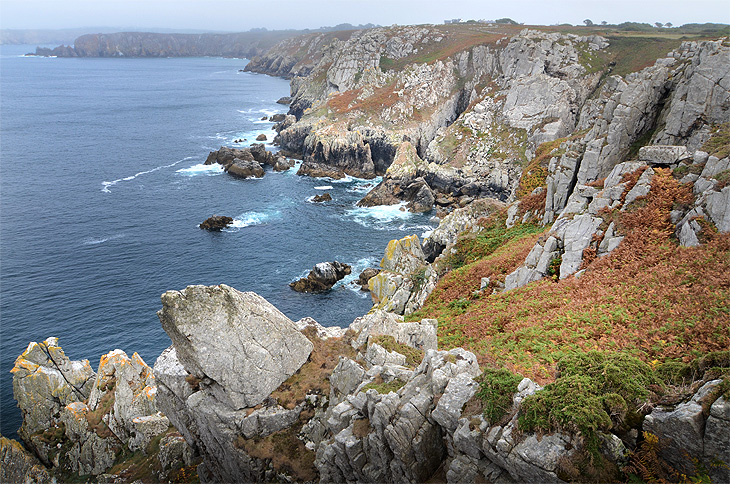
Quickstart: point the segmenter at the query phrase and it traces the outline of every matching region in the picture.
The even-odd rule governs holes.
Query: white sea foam
[[[88,237],[83,240],[83,245],[96,245],[101,244],[110,240],[118,239],[124,237],[124,234],[116,234],[111,236],[103,237]]]
[[[370,207],[356,207],[346,211],[346,215],[351,218],[356,222],[364,226],[374,228],[380,230],[386,229],[388,225],[395,222],[404,221],[410,218],[413,214],[405,210],[406,201],[395,205],[386,205]]]
[[[166,165],[162,165],[149,170],[143,171],[130,176],[118,179],[111,181],[106,181],[102,182],[102,187],[101,191],[107,193],[111,192],[109,188],[123,181],[130,181],[135,179],[143,175],[155,172],[162,169],[172,167],[178,165],[178,164],[189,160],[194,158],[192,157],[186,157],[182,159],[170,164]]]
[[[281,214],[278,210],[273,212],[245,212],[234,218],[233,223],[230,227],[223,231],[233,231],[254,225],[260,225],[265,223],[272,219],[279,218]]]
[[[201,175],[218,175],[224,172],[223,166],[216,163],[215,164],[207,165],[200,163],[187,168],[179,169],[175,172],[190,177]]]
[[[333,189],[333,186],[329,185],[324,185],[326,186],[315,186],[314,189],[319,190],[328,190]]]
[[[378,267],[380,260],[375,257],[367,257],[360,259],[351,265],[351,273],[336,283],[334,287],[344,287],[352,291],[359,296],[365,298],[369,297],[368,293],[361,290],[361,286],[356,283],[361,272],[367,268],[372,267]]]

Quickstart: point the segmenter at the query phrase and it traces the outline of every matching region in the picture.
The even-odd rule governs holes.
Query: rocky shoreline
[[[539,281],[574,281],[617,252],[639,226],[645,238],[664,234],[688,252],[730,232],[730,72],[728,39],[685,43],[645,68],[624,76],[611,74],[608,38],[529,30],[496,34],[479,44],[442,55],[441,45],[455,32],[426,26],[361,30],[340,38],[318,33],[284,41],[247,65],[246,70],[293,78],[290,113],[276,125],[276,144],[304,158],[299,173],[314,176],[384,178],[359,204],[363,206],[403,203],[413,212],[437,211],[441,223],[423,242],[415,235],[389,242],[378,270],[365,277],[374,308],[345,328],[324,328],[309,317],[294,323],[262,297],[226,286],[193,286],[163,294],[159,320],[172,341],[150,369],[139,357],[116,350],[103,356],[95,373],[87,360],[70,361],[54,338],[30,344],[13,369],[14,392],[25,419],[19,434],[35,458],[11,441],[1,440],[3,481],[19,477],[54,483],[58,476],[89,475],[101,482],[131,482],[138,471],[159,482],[182,482],[195,470],[201,482],[510,482],[612,481],[629,474],[680,481],[682,475],[729,482],[730,449],[730,404],[727,351],[708,352],[691,362],[671,393],[658,375],[658,362],[643,361],[630,352],[588,350],[552,359],[555,370],[546,383],[516,375],[494,361],[460,347],[443,350],[445,334],[439,321],[419,312],[448,274],[464,275],[468,254],[478,253],[490,223],[499,236],[522,227],[536,234],[515,264],[504,264],[478,281],[456,280],[472,294],[446,303],[447,314],[464,314],[473,301],[499,294],[518,294]],[[284,168],[286,160],[255,144],[249,149],[222,148],[211,153],[205,164],[219,163],[235,177],[261,176],[263,164]],[[335,262],[317,265],[300,289],[316,291],[351,270]],[[477,313],[480,324],[508,324]],[[718,310],[718,328],[727,328],[726,314]]]

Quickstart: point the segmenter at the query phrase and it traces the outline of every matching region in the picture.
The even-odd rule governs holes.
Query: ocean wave
[[[326,186],[315,186],[314,189],[317,190],[328,190],[333,189],[333,186],[329,185],[324,185]]]
[[[224,172],[223,166],[216,163],[216,164],[207,165],[200,163],[187,168],[179,169],[175,172],[190,177],[201,175],[218,175]]]
[[[236,231],[243,228],[251,226],[264,224],[273,219],[279,218],[281,215],[281,211],[275,211],[271,212],[245,212],[235,217],[231,226],[223,231]]]
[[[380,259],[373,257],[366,257],[360,259],[351,265],[351,274],[347,275],[341,280],[336,283],[334,287],[344,287],[352,291],[359,296],[365,298],[369,297],[368,293],[361,290],[361,286],[355,282],[359,279],[360,272],[370,267],[379,267]]]
[[[82,240],[83,245],[96,245],[101,244],[110,240],[118,239],[124,237],[126,234],[116,234],[111,236],[103,237],[88,237]]]
[[[111,190],[109,188],[121,182],[126,181],[130,181],[135,179],[143,175],[147,174],[152,173],[165,168],[169,168],[177,165],[180,163],[193,159],[195,157],[186,157],[182,159],[170,164],[166,165],[162,165],[149,170],[143,171],[130,176],[121,178],[111,181],[106,181],[102,182],[102,187],[101,191],[105,193],[111,193]]]
[[[391,223],[401,222],[411,218],[413,214],[405,210],[406,202],[401,202],[400,204],[392,205],[385,205],[370,207],[355,207],[345,212],[347,216],[363,226],[370,227],[380,230],[391,228]]]

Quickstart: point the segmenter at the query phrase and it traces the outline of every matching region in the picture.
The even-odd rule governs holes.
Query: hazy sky
[[[266,1],[232,0],[0,0],[0,29],[50,29],[94,26],[178,29],[193,29],[223,31],[244,31],[258,26],[271,29],[292,28],[314,28],[342,23],[362,24],[371,23],[384,25],[401,24],[439,23],[448,18],[477,19],[492,19],[508,17],[525,24],[581,23],[586,17],[597,23],[604,20],[614,24],[626,21],[671,23],[675,25],[710,22],[730,23],[730,0],[540,0],[514,1],[496,0],[281,0]]]

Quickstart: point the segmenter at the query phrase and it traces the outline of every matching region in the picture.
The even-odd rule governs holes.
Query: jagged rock
[[[417,235],[411,235],[398,240],[398,239],[391,240],[385,250],[385,254],[380,264],[383,270],[404,274],[411,274],[425,266],[425,258]]]
[[[264,170],[260,163],[253,161],[234,159],[232,163],[225,166],[225,171],[230,174],[242,178],[252,178],[250,177],[260,178],[264,176]]]
[[[726,463],[730,462],[730,442],[727,438],[727,429],[730,428],[730,401],[721,396],[714,402],[710,408],[710,414],[706,420],[704,438],[704,458],[705,462],[716,462],[718,461]],[[714,482],[730,482],[730,471],[727,467],[710,465],[708,468],[708,473]]]
[[[162,438],[160,442],[158,458],[163,479],[167,476],[167,473],[171,470],[173,466],[181,462],[187,465],[191,465],[193,461],[193,451],[182,436],[178,434],[171,434]]]
[[[660,450],[660,455],[675,468],[685,473],[690,473],[694,471],[694,465],[691,460],[691,456],[698,458],[704,458],[704,440],[706,423],[702,407],[702,398],[721,382],[721,380],[712,380],[699,389],[689,402],[680,404],[671,410],[654,409],[645,419],[643,427],[644,431],[650,432],[666,442]]]
[[[352,344],[354,348],[361,348],[367,341],[369,336],[380,335],[388,335],[394,337],[397,342],[422,350],[435,349],[437,344],[436,334],[437,326],[437,321],[433,319],[425,319],[420,322],[414,322],[404,323],[402,317],[382,310],[376,310],[354,320],[349,328],[358,333]]]
[[[292,99],[291,97],[287,96],[277,99],[279,100],[275,101],[279,104],[287,105],[291,103]]]
[[[56,479],[50,475],[48,471],[38,459],[24,448],[19,442],[0,436],[0,482],[7,483],[40,484],[56,484]]]
[[[297,172],[297,175],[303,176],[320,177],[328,177],[334,179],[343,179],[346,175],[344,171],[338,168],[323,164],[309,161],[304,161]]]
[[[275,114],[270,117],[269,120],[276,123],[279,123],[285,120],[286,118],[286,114],[282,113],[277,113],[279,114]]]
[[[443,252],[448,248],[453,247],[457,240],[458,234],[467,234],[471,232],[477,232],[479,229],[477,222],[479,218],[485,217],[504,206],[501,202],[494,200],[483,199],[474,202],[466,207],[455,210],[442,219],[437,228],[433,230],[424,241],[423,246],[423,251],[427,261],[432,262]]]
[[[455,378],[451,379],[445,388],[443,396],[439,399],[438,403],[432,412],[432,418],[440,425],[444,428],[453,432],[456,428],[464,406],[468,400],[472,398],[479,389],[479,384],[475,381],[467,374],[460,374]]]
[[[321,203],[327,201],[331,201],[332,199],[331,195],[329,193],[325,193],[320,195],[315,195],[312,199],[313,202],[317,203]]]
[[[13,378],[13,393],[23,416],[23,423],[18,432],[22,439],[41,457],[47,453],[37,447],[32,435],[54,427],[59,422],[58,416],[66,405],[87,399],[94,384],[95,374],[87,360],[71,361],[58,344],[58,338],[49,338],[40,343],[31,342],[26,349],[16,360],[12,370]]]
[[[273,166],[273,170],[278,172],[290,170],[295,164],[294,160],[288,159],[282,156],[278,156]]]
[[[219,231],[225,228],[233,223],[233,218],[227,216],[223,216],[213,215],[207,219],[199,225],[200,228],[211,231]]]
[[[310,317],[306,317],[294,322],[298,330],[303,332],[309,329],[314,331],[318,338],[325,340],[331,338],[340,338],[344,336],[347,330],[337,326],[325,327],[318,323],[317,321]]]
[[[382,269],[376,268],[367,268],[362,271],[358,277],[357,283],[362,287],[362,290],[368,290],[368,281],[373,277],[380,273]]]
[[[332,288],[332,286],[347,275],[351,273],[351,266],[337,261],[332,262],[324,262],[316,264],[307,277],[294,282],[290,283],[290,287],[297,292],[323,292]]]
[[[296,328],[293,322],[260,296],[249,292],[243,293],[225,285],[213,286],[188,286],[184,291],[168,291],[162,295],[163,308],[158,313],[162,326],[173,341],[177,356],[187,371],[202,380],[200,385],[215,394],[218,399],[235,409],[253,406],[259,403],[284,381],[303,365],[312,350],[312,345]]]
[[[686,146],[651,145],[640,148],[639,153],[639,159],[640,161],[657,165],[671,165],[676,164],[682,161],[691,159],[692,157]]]
[[[705,201],[707,213],[715,224],[720,232],[730,232],[730,185],[717,192],[709,193]]]

